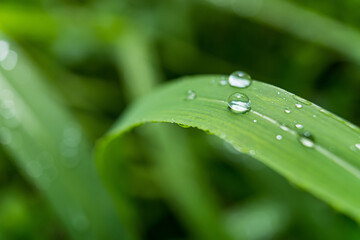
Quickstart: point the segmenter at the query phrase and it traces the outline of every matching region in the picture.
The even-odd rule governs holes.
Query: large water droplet
[[[188,90],[187,93],[186,100],[194,100],[196,97],[196,92],[192,90]]]
[[[295,127],[299,129],[303,129],[304,128],[302,124],[296,124]]]
[[[295,100],[300,102],[301,103],[305,105],[311,105],[312,103],[307,100],[295,95],[292,95],[293,99],[295,99]]]
[[[240,93],[235,93],[231,95],[230,95],[228,99],[228,105],[231,110],[236,113],[245,113],[251,110],[250,101],[248,97],[244,94]]]
[[[300,142],[303,146],[311,148],[314,147],[315,143],[314,144],[314,139],[311,133],[309,132],[302,132],[304,133],[300,134],[299,139]]]
[[[251,85],[252,81],[251,76],[248,74],[242,71],[236,71],[229,76],[228,81],[230,85],[230,86],[240,88],[245,88]]]
[[[9,43],[3,40],[0,40],[0,61],[3,61],[7,56],[9,52]]]

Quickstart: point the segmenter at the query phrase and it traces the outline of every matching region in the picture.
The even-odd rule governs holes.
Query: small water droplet
[[[300,102],[301,103],[305,105],[311,105],[312,103],[307,100],[295,95],[292,95],[293,99],[295,99],[295,100]]]
[[[313,117],[316,118],[318,116],[314,114]]]
[[[285,108],[284,112],[288,114],[292,112],[291,111],[288,107],[286,108]]]
[[[355,144],[355,146],[359,151],[360,149],[360,143],[356,143],[358,144]]]
[[[282,135],[277,135],[276,138],[278,140],[282,140],[283,136],[282,138]]]
[[[303,129],[303,125],[301,124],[296,124],[295,127],[299,129]]]
[[[300,109],[304,106],[302,105],[297,103],[296,105],[295,103],[295,107],[299,109]]]
[[[278,92],[276,93],[279,95],[282,93]]]
[[[313,136],[312,135],[310,132],[302,132],[304,133],[300,134],[299,139],[300,143],[306,147],[312,148],[315,145]]]
[[[186,100],[194,100],[196,97],[196,92],[192,90],[188,90],[187,93]]]
[[[228,81],[227,82],[227,77],[224,76],[224,78],[223,76],[219,82],[219,85],[222,86],[223,86],[227,85]]]
[[[2,61],[6,58],[8,54],[10,49],[9,48],[9,43],[3,40],[0,40],[0,61]]]
[[[230,86],[240,88],[245,88],[251,85],[252,81],[251,76],[248,74],[242,71],[237,71],[235,72],[234,72],[229,76],[228,81],[230,85]]]
[[[18,57],[17,53],[14,51],[10,50],[5,59],[3,59],[0,63],[3,68],[8,71],[9,71],[13,70],[16,66],[17,65]]]
[[[252,121],[255,123],[258,121],[256,119]]]
[[[250,101],[246,94],[239,93],[235,93],[231,95],[230,95],[228,99],[228,105],[231,110],[236,113],[245,113],[251,110]]]

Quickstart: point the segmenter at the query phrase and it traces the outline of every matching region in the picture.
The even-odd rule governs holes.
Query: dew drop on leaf
[[[240,93],[235,93],[231,95],[230,95],[228,99],[228,105],[232,112],[233,111],[235,113],[245,113],[251,110],[250,101],[247,95]]]
[[[228,85],[227,84],[228,82],[226,77],[222,77],[220,81],[219,80],[219,85],[222,86]]]
[[[314,144],[314,139],[311,133],[309,132],[302,132],[304,133],[300,134],[299,139],[300,142],[303,146],[311,148],[314,147],[315,143]]]
[[[278,140],[282,140],[282,135],[277,135],[276,138]]]
[[[235,72],[234,72],[229,76],[228,81],[230,85],[230,86],[240,88],[245,88],[251,85],[252,81],[251,76],[248,74],[242,71],[237,71]]]
[[[294,105],[296,106],[295,107],[299,109],[300,109],[304,106],[303,105],[298,103]]]
[[[187,93],[186,100],[194,100],[196,97],[196,92],[192,90],[188,90]]]
[[[299,129],[303,129],[303,125],[301,124],[296,124],[295,127]]]
[[[285,108],[284,112],[288,114],[292,112],[291,111],[288,107],[286,108]]]

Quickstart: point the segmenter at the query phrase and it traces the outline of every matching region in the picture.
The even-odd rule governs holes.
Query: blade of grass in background
[[[99,143],[97,149],[97,163],[102,172],[106,172],[112,161],[119,161],[109,157],[113,147],[119,147],[116,143],[122,134],[139,125],[150,122],[169,122],[198,128],[213,133],[231,144],[239,151],[246,153],[263,162],[289,179],[339,210],[360,221],[360,192],[356,191],[360,186],[360,143],[359,128],[339,118],[323,109],[281,89],[260,82],[254,81],[251,86],[245,89],[237,89],[228,85],[222,86],[218,81],[223,81],[223,77],[217,76],[192,77],[164,86],[148,96],[139,100],[129,109],[108,134]],[[228,109],[227,98],[235,92],[241,92],[247,94],[251,102],[251,111],[245,114],[235,114]],[[188,95],[189,90],[195,91],[196,96],[189,100]]]
[[[78,123],[74,121],[65,107],[60,97],[46,85],[36,67],[14,43],[10,43],[10,51],[2,48],[2,52],[8,52],[6,57],[0,64],[0,80],[1,120],[0,135],[2,144],[12,155],[17,165],[38,188],[51,204],[67,228],[70,235],[73,239],[122,239],[125,234],[116,213],[113,203],[108,194],[104,189],[95,171],[90,149],[87,140]]]
[[[193,157],[187,142],[187,136],[177,129],[167,126],[147,126],[142,130],[144,141],[151,143],[150,156],[157,166],[155,172],[156,180],[163,190],[171,205],[184,224],[196,239],[228,239],[224,226],[221,222],[221,216],[219,206],[203,172],[199,161]],[[119,71],[123,72],[126,89],[129,91],[129,98],[136,99],[149,92],[157,83],[161,79],[153,52],[149,42],[152,42],[135,27],[129,28],[120,37],[117,43],[117,56],[119,64]],[[102,172],[105,178],[112,176],[106,172]],[[176,141],[169,141],[169,139],[176,139]],[[110,178],[109,185],[113,184]],[[115,191],[119,193],[114,185]]]
[[[319,14],[287,1],[279,0],[238,0],[234,1],[230,0],[208,0],[206,1],[234,12],[243,17],[247,17],[254,20],[288,32],[307,41],[317,43],[330,48],[346,56],[351,60],[360,65],[360,47],[358,43],[360,42],[360,32],[355,28],[348,26],[330,18]]]

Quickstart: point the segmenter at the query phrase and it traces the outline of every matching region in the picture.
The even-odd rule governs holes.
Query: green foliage
[[[10,43],[11,54],[0,43],[0,239],[332,239],[359,239],[359,167],[359,128],[350,123],[360,124],[359,23],[358,2],[353,0],[340,1],[252,0],[203,0],[193,1],[173,0],[103,1],[3,0],[0,4],[0,40]],[[267,83],[254,81],[249,88],[239,89],[218,83],[226,75],[238,68]],[[242,114],[229,111],[228,98],[235,91],[249,96],[252,111]],[[293,92],[317,104],[295,97],[289,92]],[[97,157],[98,174],[93,159],[94,153]],[[335,115],[317,106],[329,109]],[[178,80],[166,80],[189,76]]]

